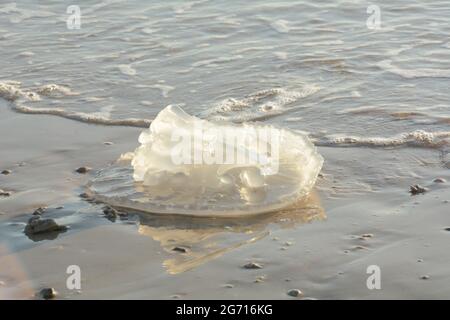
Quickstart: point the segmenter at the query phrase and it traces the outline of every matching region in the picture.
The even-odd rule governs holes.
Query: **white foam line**
[[[437,149],[450,144],[450,131],[429,132],[421,130],[411,132],[403,133],[390,137],[364,137],[349,135],[339,134],[320,137],[314,137],[314,134],[311,138],[315,145],[319,146],[338,147],[378,147],[382,148],[395,147],[410,146],[414,147],[435,148]]]
[[[13,111],[25,114],[50,115],[57,116],[68,119],[87,123],[114,126],[124,126],[141,127],[145,128],[149,127],[151,120],[145,119],[130,118],[126,119],[111,119],[98,113],[91,113],[77,112],[66,110],[59,108],[35,108],[27,106],[21,103],[23,101],[33,102],[42,100],[40,94],[48,97],[55,93],[65,96],[74,95],[75,93],[71,92],[69,88],[62,87],[57,85],[48,85],[38,88],[36,92],[32,91],[25,91],[20,88],[20,82],[9,81],[7,82],[0,82],[0,97],[8,101]]]
[[[59,108],[34,108],[19,104],[12,103],[12,109],[17,112],[25,114],[50,115],[57,116],[68,119],[82,122],[87,123],[104,125],[113,126],[126,126],[146,128],[150,126],[151,120],[147,119],[127,118],[129,119],[112,119],[100,116],[87,113],[67,111]]]

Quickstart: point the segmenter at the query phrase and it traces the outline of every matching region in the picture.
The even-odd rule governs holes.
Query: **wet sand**
[[[0,189],[13,192],[10,196],[0,198],[0,298],[34,299],[36,292],[45,287],[56,288],[59,299],[216,299],[300,299],[286,295],[290,289],[300,289],[306,297],[321,299],[412,299],[450,299],[450,257],[448,253],[450,198],[450,183],[432,183],[438,176],[450,181],[450,174],[441,161],[438,150],[414,148],[379,149],[319,147],[319,151],[326,160],[321,176],[311,197],[286,211],[238,221],[184,219],[132,214],[125,220],[108,221],[102,213],[102,205],[89,203],[79,197],[92,174],[117,159],[120,154],[135,149],[140,128],[108,127],[82,123],[50,116],[35,116],[12,113],[4,101],[0,101],[0,169],[12,170],[10,175],[0,175]],[[58,234],[52,239],[29,239],[22,231],[33,210],[42,206],[50,207],[43,215],[70,227],[68,231]],[[74,264],[80,266],[82,275],[82,291],[66,289],[66,267]],[[378,265],[381,270],[381,290],[369,290],[366,285],[368,265]],[[424,194],[410,196],[409,186],[418,183],[430,189]],[[92,173],[80,174],[73,171],[80,166],[93,167]],[[259,263],[262,269],[246,269],[242,266],[249,262]],[[175,246],[186,248],[186,252],[174,251]]]

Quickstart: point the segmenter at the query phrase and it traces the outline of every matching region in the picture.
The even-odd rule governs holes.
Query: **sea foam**
[[[217,103],[211,108],[209,108],[200,114],[201,117],[213,120],[224,120],[239,123],[247,121],[263,121],[283,114],[300,100],[314,94],[321,89],[315,85],[306,85],[300,89],[293,90],[282,88],[274,88],[258,91],[250,94],[242,98],[227,98]]]
[[[33,107],[29,105],[35,102],[45,99],[57,98],[78,95],[78,92],[73,92],[70,88],[55,84],[50,84],[28,89],[22,88],[21,83],[16,81],[0,82],[0,98],[7,100],[10,104],[13,111],[26,114],[45,115],[49,115],[56,116],[72,120],[88,123],[104,125],[119,126],[148,127],[152,120],[146,119],[131,118],[123,119],[112,119],[100,112],[95,112],[91,113],[72,111],[61,108]]]
[[[415,131],[402,133],[388,137],[366,137],[354,135],[336,134],[312,137],[312,139],[316,145],[320,146],[339,147],[379,147],[383,148],[404,147],[419,147],[437,149],[448,146],[450,143],[450,131],[441,131],[431,132],[423,130],[417,130]]]

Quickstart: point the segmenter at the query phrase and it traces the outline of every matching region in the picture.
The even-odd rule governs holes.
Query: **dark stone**
[[[80,167],[77,169],[75,171],[80,174],[84,174],[90,171],[92,169],[88,167],[83,167],[85,166],[81,167]]]
[[[42,219],[40,215],[37,215],[30,218],[24,230],[25,234],[29,235],[33,235],[43,233],[56,232],[62,232],[67,230],[67,227],[62,225],[58,225],[53,219]]]
[[[175,247],[171,250],[174,251],[182,253],[187,253],[188,251],[188,249],[184,247],[178,246],[176,247]]]
[[[53,288],[43,288],[39,293],[39,294],[42,298],[47,300],[55,298],[57,294],[56,290]]]
[[[106,218],[112,222],[115,222],[118,216],[118,211],[112,207],[106,206],[103,208],[103,212]]]
[[[250,262],[248,263],[244,265],[243,264],[243,268],[248,269],[262,269],[263,267],[262,265],[254,262]]]
[[[12,171],[10,170],[3,170],[2,169],[1,174],[6,175],[8,175],[12,173]]]
[[[354,251],[361,250],[366,250],[369,248],[359,245],[352,247],[353,252]]]
[[[120,211],[109,206],[105,206],[104,208],[103,206],[103,212],[106,218],[114,223],[116,220],[118,216],[121,220],[127,220],[128,218],[128,213]]]
[[[0,188],[0,196],[7,197],[11,196],[11,192],[2,190]]]
[[[116,215],[118,215],[118,211],[115,209],[109,206],[105,206],[104,208],[103,206],[103,211],[105,215],[111,214]]]
[[[427,192],[428,190],[425,188],[419,185],[412,185],[414,186],[410,186],[410,193],[413,195],[415,195]]]
[[[288,291],[287,294],[292,297],[299,297],[303,295],[303,293],[298,289],[292,289]]]

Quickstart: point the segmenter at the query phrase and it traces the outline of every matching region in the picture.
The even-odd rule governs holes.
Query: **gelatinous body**
[[[220,122],[212,122],[189,115],[176,106],[168,106],[158,114],[148,130],[143,131],[139,138],[140,145],[133,154],[124,157],[132,161],[120,161],[116,164],[99,172],[89,185],[89,189],[95,199],[114,206],[152,213],[209,216],[233,216],[254,214],[278,210],[292,204],[309,193],[314,185],[323,163],[323,159],[306,136],[283,129],[257,124],[248,124],[237,125]]]

